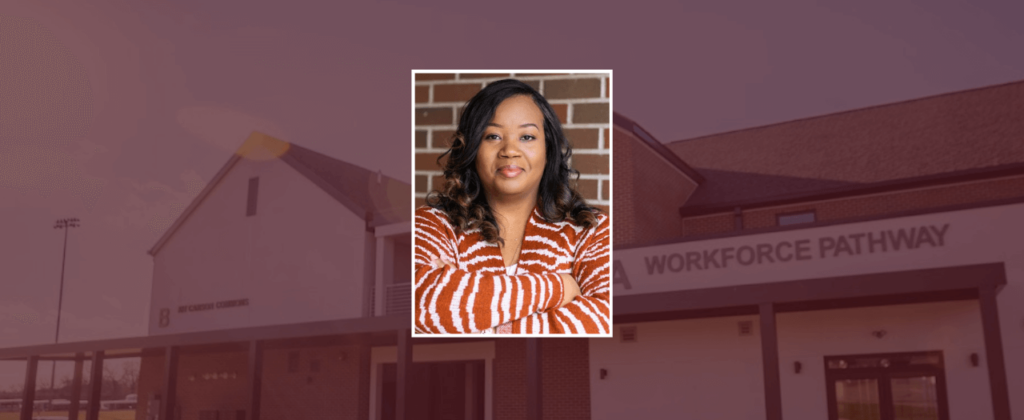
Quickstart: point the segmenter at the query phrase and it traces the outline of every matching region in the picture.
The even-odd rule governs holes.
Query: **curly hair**
[[[489,84],[468,101],[460,117],[457,130],[452,136],[450,148],[437,159],[439,163],[447,156],[443,168],[445,181],[443,187],[427,194],[426,205],[444,212],[457,234],[478,228],[486,242],[505,244],[486,198],[475,165],[476,158],[486,126],[493,118],[496,110],[503,101],[514,96],[530,96],[543,114],[546,156],[546,163],[539,186],[537,206],[542,217],[550,224],[567,220],[585,228],[596,226],[598,209],[588,205],[576,188],[580,173],[568,165],[572,152],[571,146],[563,132],[557,115],[543,96],[529,85],[515,79],[504,79]]]

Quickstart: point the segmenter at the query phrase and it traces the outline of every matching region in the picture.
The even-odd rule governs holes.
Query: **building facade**
[[[364,169],[275,139],[255,134],[153,249],[154,279],[149,336],[0,350],[0,359],[28,359],[31,380],[37,361],[142,356],[136,420],[237,420],[331,418],[554,419],[685,418],[774,419],[1024,419],[1024,245],[1024,83],[1013,83],[663,144],[629,118],[617,114],[614,121],[614,338],[410,338],[409,329],[411,187]]]

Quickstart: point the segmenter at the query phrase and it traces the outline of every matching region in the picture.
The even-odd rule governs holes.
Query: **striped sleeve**
[[[611,285],[610,256],[610,226],[608,218],[602,214],[599,223],[583,241],[577,249],[572,269],[572,274],[580,286],[581,294],[568,304],[560,308],[540,312],[514,322],[512,326],[512,333],[581,334],[610,334],[610,289]]]
[[[511,276],[464,270],[447,267],[437,268],[432,263],[435,259],[442,258],[458,265],[460,257],[470,259],[473,255],[459,256],[455,235],[443,214],[434,210],[423,208],[416,211],[415,233],[415,326],[419,333],[474,333],[542,311],[557,307],[562,301],[564,292],[561,278],[557,273],[530,274]]]

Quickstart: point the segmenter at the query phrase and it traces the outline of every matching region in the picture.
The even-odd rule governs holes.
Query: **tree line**
[[[139,376],[139,360],[130,360],[122,363],[120,369],[116,370],[109,365],[104,365],[103,370],[101,388],[101,400],[112,400],[123,399],[126,395],[136,393]],[[48,380],[37,380],[36,393],[36,400],[59,399],[72,400],[73,378],[68,374],[59,378],[52,389]],[[83,400],[87,399],[91,392],[92,388],[89,369],[83,368],[81,393],[77,399]],[[0,392],[0,399],[22,398],[23,384],[15,384]]]

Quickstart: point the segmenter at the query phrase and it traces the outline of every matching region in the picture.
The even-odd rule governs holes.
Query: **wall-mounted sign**
[[[643,272],[650,276],[697,271],[724,269],[732,267],[790,263],[800,261],[829,259],[866,254],[889,253],[928,247],[934,248],[943,247],[950,224],[927,225],[895,229],[862,232],[813,238],[756,243],[745,245],[729,246],[682,252],[660,252],[643,256]],[[614,263],[613,281],[628,290],[632,288],[625,266],[617,259]]]
[[[245,299],[229,300],[201,304],[183,305],[178,306],[178,313],[193,312],[220,309],[224,309],[242,306],[249,306],[249,298],[243,298]]]

